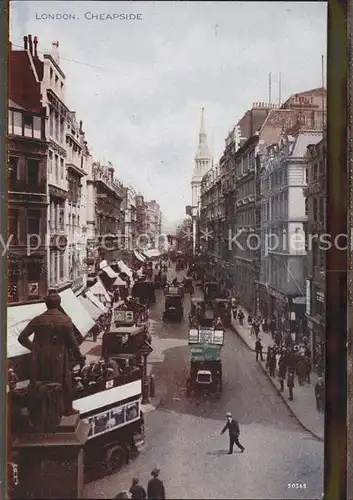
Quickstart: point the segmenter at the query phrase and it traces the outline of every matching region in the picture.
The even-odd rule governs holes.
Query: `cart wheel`
[[[118,448],[111,453],[109,457],[106,461],[105,464],[105,468],[107,475],[108,475],[112,474],[123,466],[127,461],[127,457],[126,457],[123,449],[119,448]]]

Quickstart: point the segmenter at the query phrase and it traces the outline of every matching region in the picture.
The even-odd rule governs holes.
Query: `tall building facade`
[[[303,189],[306,184],[306,155],[307,145],[319,142],[322,138],[322,131],[306,130],[301,129],[293,136],[284,134],[278,143],[267,148],[267,152],[262,159],[263,168],[261,178],[262,214],[262,225],[261,239],[264,243],[261,248],[261,265],[260,282],[262,286],[262,292],[259,298],[259,308],[265,316],[274,318],[278,329],[289,332],[295,335],[302,335],[305,329],[305,285],[306,269],[305,224],[307,219]]]
[[[8,110],[8,241],[9,248],[8,259],[8,303],[17,305],[38,300],[47,293],[47,257],[46,253],[47,233],[46,219],[47,201],[46,157],[48,144],[45,139],[45,116],[43,110],[35,110],[26,109],[10,99]]]
[[[154,247],[159,248],[159,239],[161,234],[162,218],[162,213],[159,205],[156,200],[146,201],[146,232],[148,235],[150,240],[150,244]]]
[[[122,206],[124,211],[124,249],[129,250],[135,249],[137,232],[137,221],[136,198],[136,194],[135,190],[131,187],[124,187],[124,197]]]
[[[308,145],[307,152],[306,177],[307,184],[303,191],[305,198],[307,218],[306,235],[307,259],[306,300],[306,306],[307,330],[311,346],[313,366],[317,368],[318,372],[322,373],[324,364],[325,319],[326,303],[326,285],[325,280],[326,258],[325,246],[319,244],[319,239],[326,231],[326,141],[324,137],[319,143]]]

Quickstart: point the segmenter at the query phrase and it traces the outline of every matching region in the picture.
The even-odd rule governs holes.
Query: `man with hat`
[[[129,490],[129,492],[131,495],[131,499],[141,500],[145,500],[146,498],[146,492],[143,487],[139,484],[139,479],[135,476],[132,480],[132,484]]]
[[[239,449],[240,449],[242,454],[245,450],[245,448],[240,444],[239,439],[240,431],[239,424],[236,420],[232,418],[232,414],[228,412],[226,415],[227,419],[227,423],[226,424],[221,432],[221,436],[226,430],[228,430],[229,436],[229,450],[228,454],[233,454],[233,449],[235,443]]]
[[[159,479],[160,470],[156,468],[155,468],[151,471],[152,479],[149,481],[147,489],[147,496],[149,500],[165,500],[165,490],[163,482]]]

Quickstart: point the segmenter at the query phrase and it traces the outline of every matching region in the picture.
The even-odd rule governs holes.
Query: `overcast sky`
[[[204,106],[209,143],[216,161],[222,154],[225,136],[254,101],[268,101],[269,72],[273,73],[272,100],[278,100],[278,72],[282,73],[282,100],[291,94],[321,86],[321,55],[326,55],[326,2],[320,2],[198,2],[60,2],[40,0],[36,2],[24,1],[11,1],[11,42],[22,46],[23,35],[37,35],[39,52],[50,50],[52,41],[58,40],[62,67],[66,74],[67,105],[77,112],[77,118],[83,121],[88,141],[95,159],[113,162],[117,177],[127,184],[131,184],[149,199],[157,199],[169,223],[184,217],[186,205],[191,202],[190,182],[198,139],[201,107]],[[142,20],[89,20],[90,14],[140,13]],[[75,20],[43,20],[35,18],[56,14],[75,14]]]

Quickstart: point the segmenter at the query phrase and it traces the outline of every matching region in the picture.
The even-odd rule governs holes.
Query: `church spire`
[[[205,126],[204,111],[204,107],[202,107],[201,112],[201,119],[199,137],[199,141],[198,150],[196,156],[197,157],[203,157],[210,158],[211,156],[208,146],[207,139],[207,135]]]

